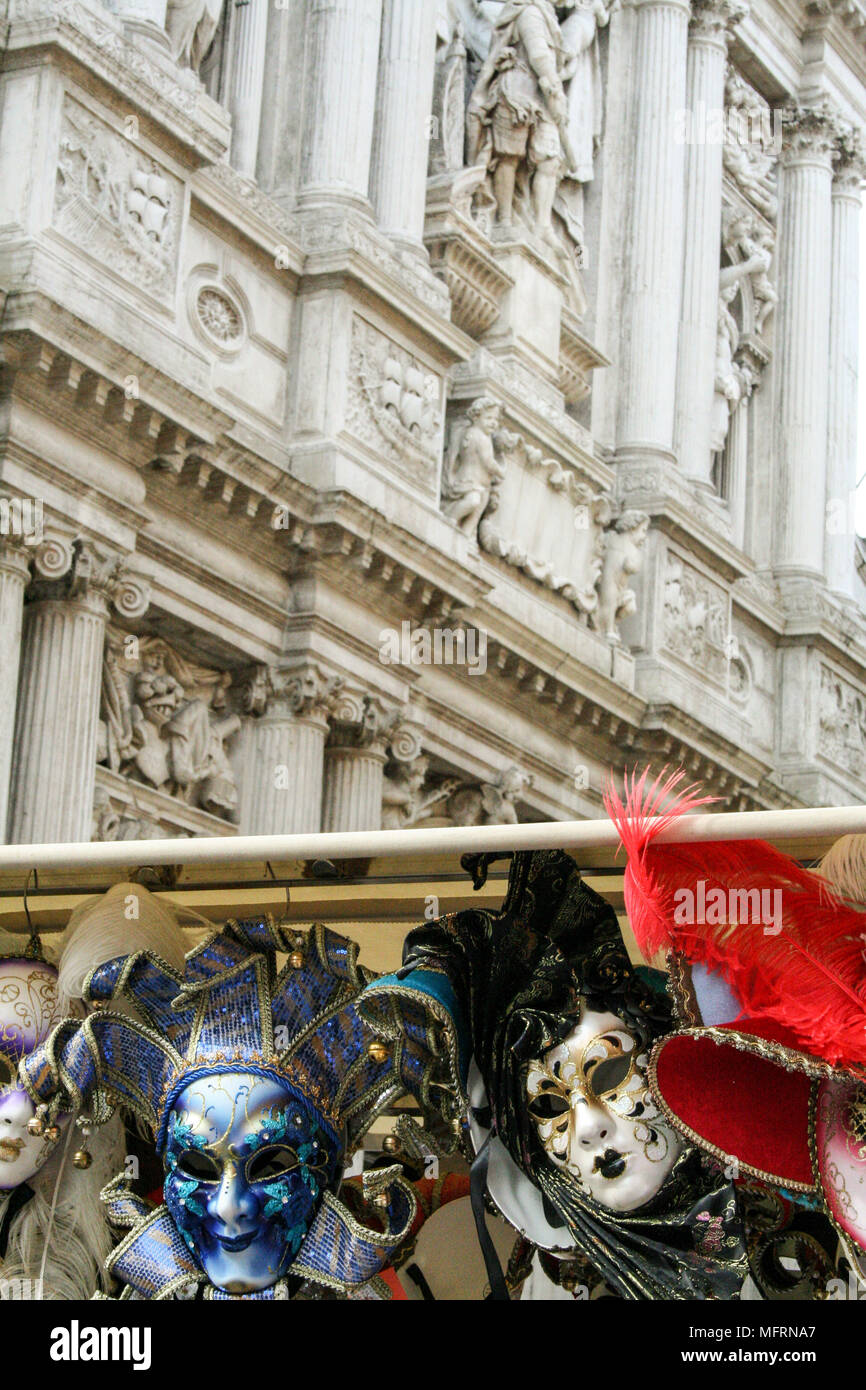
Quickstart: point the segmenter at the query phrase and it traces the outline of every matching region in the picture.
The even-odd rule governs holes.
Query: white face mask
[[[616,1211],[631,1211],[644,1205],[659,1191],[683,1148],[681,1141],[659,1111],[648,1086],[646,1071],[648,1057],[625,1022],[615,1014],[584,1011],[578,1026],[540,1061],[530,1061],[527,1083],[529,1107],[543,1145],[552,1162],[572,1173],[582,1190],[606,1208]]]
[[[55,1143],[48,1135],[37,1137],[30,1135],[27,1125],[37,1112],[26,1091],[17,1081],[18,1063],[46,1038],[57,1018],[57,972],[54,967],[38,961],[6,958],[0,961],[0,1192],[13,1189],[34,1176],[52,1153]]]

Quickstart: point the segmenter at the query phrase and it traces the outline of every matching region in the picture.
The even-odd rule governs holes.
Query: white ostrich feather
[[[185,945],[176,910],[141,885],[127,882],[114,885],[105,893],[86,900],[73,910],[61,943],[59,971],[60,1014],[70,1012],[72,1003],[82,1000],[85,978],[96,967],[119,956],[149,950],[182,973],[184,965]]]
[[[837,894],[843,898],[853,907],[866,910],[866,834],[850,834],[842,837],[835,842],[819,863],[818,870],[829,882]]]

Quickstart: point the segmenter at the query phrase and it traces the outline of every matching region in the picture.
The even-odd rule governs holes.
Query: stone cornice
[[[137,436],[146,435],[151,439],[154,454],[161,427],[166,423],[206,440],[214,440],[234,426],[233,416],[124,347],[123,351],[123,371],[111,371],[104,364],[118,359],[118,345],[41,294],[16,295],[4,322],[2,339],[5,363],[12,370],[26,373],[37,372],[85,403],[90,412],[107,412],[109,422],[132,426]],[[133,377],[138,395],[129,394],[126,384]]]
[[[660,458],[637,461],[624,460],[618,465],[617,490],[625,508],[638,508],[652,517],[655,526],[673,539],[687,544],[717,573],[727,580],[739,579],[752,571],[753,565],[741,550],[720,533],[727,520],[723,507],[710,502],[702,503],[694,492],[686,494],[685,478],[671,463]]]
[[[125,38],[121,22],[106,10],[93,8],[82,0],[6,0],[6,62],[21,62],[29,49],[57,48],[151,120],[159,123],[185,150],[188,158],[195,164],[217,161],[227,153],[230,136],[229,116],[211,100],[194,75],[182,75],[168,57],[148,53]]]
[[[390,321],[397,319],[414,340],[437,352],[444,366],[467,359],[476,347],[473,340],[450,321],[450,300],[446,287],[429,272],[424,272],[402,260],[390,242],[365,218],[346,209],[319,210],[300,217],[301,245],[306,257],[300,290],[311,289],[320,281],[354,284],[386,307]]]
[[[305,253],[301,245],[301,226],[298,218],[288,212],[278,203],[260,190],[254,181],[244,177],[224,160],[199,171],[192,180],[192,196],[213,211],[227,223],[240,231],[276,262],[295,282],[303,271]]]

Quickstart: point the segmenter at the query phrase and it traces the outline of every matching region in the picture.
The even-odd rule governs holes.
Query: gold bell
[[[392,1154],[399,1152],[399,1141],[396,1135],[389,1134],[384,1137],[382,1147],[385,1152]]]
[[[29,1134],[34,1137],[42,1137],[45,1132],[45,1124],[43,1119],[39,1116],[35,1114],[27,1123],[27,1129]]]
[[[289,964],[294,969],[301,969],[304,963],[304,957],[302,951],[296,950],[289,954]]]
[[[85,1149],[81,1149],[74,1152],[72,1160],[73,1164],[76,1168],[84,1170],[88,1169],[92,1164],[92,1155]]]
[[[59,1140],[61,1131],[57,1125],[52,1125],[45,1129],[44,1134],[46,1141],[53,1144]]]
[[[377,1063],[383,1063],[388,1060],[390,1053],[386,1045],[380,1041],[375,1041],[370,1043],[367,1049],[367,1054],[370,1059]]]

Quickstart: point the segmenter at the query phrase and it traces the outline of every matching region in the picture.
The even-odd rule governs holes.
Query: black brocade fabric
[[[521,853],[513,857],[507,894],[500,913],[469,909],[415,929],[406,940],[403,966],[440,970],[449,977],[468,1023],[472,1051],[486,1085],[495,1131],[519,1166],[543,1193],[574,1236],[575,1246],[589,1258],[613,1290],[630,1299],[696,1299],[737,1297],[748,1267],[733,1185],[710,1169],[694,1150],[684,1152],[656,1199],[634,1213],[613,1213],[582,1193],[572,1178],[547,1159],[526,1104],[527,1063],[563,1039],[574,1028],[582,1005],[621,1016],[646,1045],[673,1027],[671,1003],[631,966],[613,909],[582,881],[575,862],[564,852]],[[487,874],[484,857],[463,861],[479,885]]]

